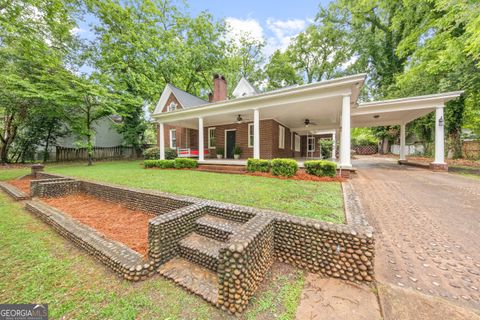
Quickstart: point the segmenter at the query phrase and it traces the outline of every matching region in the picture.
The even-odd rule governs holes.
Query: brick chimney
[[[219,74],[215,74],[214,77],[214,85],[212,102],[216,102],[220,101],[227,100],[227,83],[224,76]]]

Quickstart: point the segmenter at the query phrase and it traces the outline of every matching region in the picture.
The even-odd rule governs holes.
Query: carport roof
[[[464,92],[462,91],[456,91],[443,93],[411,97],[361,103],[352,109],[351,114],[352,127],[369,127],[387,125],[395,125],[407,123],[425,115],[433,111],[438,107],[444,107],[445,103],[458,97]]]

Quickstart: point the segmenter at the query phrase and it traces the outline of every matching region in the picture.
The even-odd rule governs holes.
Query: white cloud
[[[229,31],[227,34],[228,39],[236,41],[241,37],[249,37],[253,39],[266,42],[264,53],[268,58],[276,49],[285,50],[288,46],[292,39],[305,29],[310,22],[309,20],[295,19],[282,20],[270,18],[264,23],[265,29],[259,21],[253,18],[241,19],[233,17],[229,17],[225,19]]]
[[[306,20],[298,19],[280,20],[269,18],[267,21],[267,28],[271,31],[273,35],[267,39],[267,44],[265,50],[266,55],[271,55],[275,50],[279,49],[282,51],[287,48],[291,41],[295,37],[306,28],[308,21]]]
[[[251,38],[255,40],[264,41],[264,35],[263,28],[257,20],[249,18],[250,19],[240,19],[232,17],[229,17],[225,19],[227,26],[229,29],[227,36],[230,39],[237,40],[242,37],[247,37]]]
[[[81,28],[75,27],[71,29],[70,32],[71,34],[75,35],[80,34],[85,32],[87,31]]]

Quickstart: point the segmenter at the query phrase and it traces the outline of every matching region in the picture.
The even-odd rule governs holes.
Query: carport
[[[406,161],[405,142],[405,132],[406,124],[431,112],[435,111],[435,156],[434,161],[430,165],[431,168],[437,170],[444,170],[447,168],[444,157],[444,112],[445,104],[449,101],[455,99],[461,95],[463,91],[445,93],[395,99],[362,103],[353,108],[351,112],[351,125],[353,128],[358,127],[371,127],[393,125],[400,125],[400,161]]]

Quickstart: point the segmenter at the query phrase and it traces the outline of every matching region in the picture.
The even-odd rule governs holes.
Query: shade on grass
[[[213,173],[190,170],[176,170],[144,169],[141,161],[118,161],[116,162],[101,162],[89,167],[84,164],[56,165],[50,165],[45,169],[50,172],[92,180],[117,184],[138,188],[150,189],[214,200],[286,212],[294,215],[319,219],[325,221],[340,223],[344,222],[343,200],[340,182],[318,182],[287,180],[241,175]],[[0,172],[0,179],[2,179],[2,172]]]

